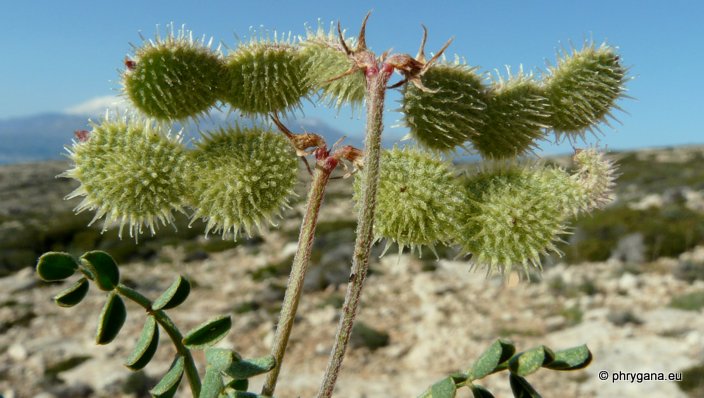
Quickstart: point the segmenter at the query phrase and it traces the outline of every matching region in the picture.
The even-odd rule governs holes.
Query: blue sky
[[[604,126],[601,143],[612,149],[704,143],[704,131],[700,118],[704,112],[704,23],[704,2],[692,1],[426,1],[268,1],[264,2],[216,1],[142,1],[123,0],[115,2],[79,1],[44,1],[4,2],[0,11],[0,48],[4,53],[0,60],[0,119],[46,112],[61,112],[99,97],[119,94],[118,72],[125,56],[130,53],[129,43],[140,44],[139,30],[147,37],[153,37],[156,25],[184,24],[198,36],[207,34],[233,48],[236,43],[235,35],[248,36],[250,27],[262,26],[282,32],[304,33],[304,22],[315,25],[319,19],[326,23],[340,19],[344,26],[355,33],[366,11],[374,10],[368,26],[368,44],[378,53],[392,47],[395,51],[415,54],[421,34],[421,22],[429,28],[428,50],[438,49],[448,37],[456,37],[448,53],[461,55],[470,63],[488,71],[508,65],[536,71],[544,69],[547,62],[554,62],[556,51],[560,46],[580,45],[584,40],[605,41],[619,48],[623,60],[635,78],[628,85],[629,94],[637,100],[622,100],[620,104],[628,113],[615,113],[623,125]],[[306,107],[306,116],[320,118],[350,134],[361,134],[363,121],[344,112],[339,115],[325,108]],[[399,116],[389,113],[386,125],[391,126]],[[402,136],[403,129],[390,129],[388,134]],[[396,108],[391,95],[389,109]],[[558,151],[564,146],[546,150]]]

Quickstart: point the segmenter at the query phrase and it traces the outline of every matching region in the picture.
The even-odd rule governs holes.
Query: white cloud
[[[115,96],[100,96],[88,100],[68,108],[64,110],[65,113],[73,115],[94,116],[103,116],[107,108],[108,109],[122,113],[127,109],[128,105],[123,98]]]

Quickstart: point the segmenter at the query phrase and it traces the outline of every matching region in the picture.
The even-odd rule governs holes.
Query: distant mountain
[[[59,159],[66,153],[63,146],[71,146],[74,130],[88,129],[88,120],[91,116],[72,113],[47,113],[23,117],[0,119],[0,164],[4,164]],[[285,122],[294,131],[304,130],[322,135],[330,146],[345,134],[319,119],[309,118]],[[222,114],[215,114],[200,121],[196,124],[191,123],[184,129],[186,141],[199,136],[199,131],[205,131],[236,122],[243,126],[251,125],[252,121]],[[344,143],[362,148],[361,137],[347,137]],[[92,116],[93,121],[100,117]],[[177,125],[176,130],[181,128]]]
[[[70,145],[75,130],[87,128],[87,118],[83,116],[54,113],[48,113],[24,117],[0,119],[0,164],[4,164],[54,159],[59,159],[65,151],[63,146]]]

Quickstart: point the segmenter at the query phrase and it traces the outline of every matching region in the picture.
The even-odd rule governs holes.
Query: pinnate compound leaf
[[[124,323],[126,318],[126,307],[121,297],[114,292],[111,292],[100,314],[98,326],[96,333],[96,344],[101,345],[108,344],[116,337]]]
[[[552,362],[544,365],[544,367],[555,370],[575,370],[584,368],[589,365],[593,358],[592,354],[585,344],[578,346],[563,350],[557,351],[554,353],[555,357]]]
[[[82,278],[68,288],[58,293],[54,298],[55,303],[62,307],[71,307],[76,305],[81,302],[86,295],[89,289],[89,283],[86,278]]]
[[[542,345],[518,354],[512,357],[509,361],[509,368],[511,372],[521,376],[526,376],[538,370],[543,365],[550,363],[554,360],[555,354],[548,348]]]
[[[153,315],[149,315],[146,320],[139,338],[135,347],[124,365],[134,371],[144,368],[150,361],[155,353],[158,346],[159,336],[159,329]]]
[[[183,340],[183,344],[192,349],[204,349],[215,344],[223,338],[230,330],[232,323],[230,316],[220,316],[209,320],[199,325],[187,333]]]
[[[542,396],[530,385],[526,379],[513,373],[512,372],[509,376],[510,385],[515,398],[542,398]]]
[[[152,396],[156,398],[170,398],[174,396],[177,390],[183,374],[184,372],[184,357],[178,356],[172,364],[169,370],[162,378],[156,386],[149,391]]]
[[[152,307],[153,310],[164,310],[176,307],[184,302],[187,298],[190,292],[191,288],[190,282],[180,274],[177,279],[169,286],[166,291],[153,302]]]
[[[268,372],[276,366],[276,362],[274,357],[270,355],[267,356],[241,360],[233,363],[229,368],[225,370],[225,374],[235,379],[247,379],[254,376]]]
[[[63,280],[73,275],[78,268],[78,264],[74,258],[67,253],[59,252],[49,252],[42,255],[38,260],[36,271],[40,278],[45,281],[56,281]]]
[[[480,379],[496,371],[498,366],[510,358],[515,352],[515,346],[510,341],[502,339],[497,339],[476,361],[468,373],[471,380],[475,380]]]
[[[84,254],[81,258],[83,263],[93,276],[96,283],[100,289],[107,291],[113,290],[119,282],[120,278],[118,266],[112,257],[107,253],[103,251],[92,251]]]
[[[474,398],[495,398],[494,395],[485,388],[481,386],[477,385],[471,385],[470,387]]]
[[[422,394],[417,398],[454,398],[456,395],[456,386],[452,378],[453,377],[447,377],[435,383]]]

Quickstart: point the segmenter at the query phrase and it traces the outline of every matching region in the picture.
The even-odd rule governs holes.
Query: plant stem
[[[195,363],[190,351],[182,343],[183,337],[178,329],[166,313],[162,310],[152,310],[152,302],[147,298],[137,291],[122,284],[118,284],[116,289],[119,294],[131,300],[144,308],[149,313],[153,315],[160,326],[164,329],[171,339],[177,351],[184,359],[186,377],[187,377],[193,397],[198,397],[201,389],[201,383]]]
[[[367,114],[364,156],[364,172],[362,182],[361,199],[351,273],[343,306],[341,319],[337,329],[336,336],[322,384],[318,394],[318,398],[328,398],[332,395],[350,337],[364,282],[368,271],[370,251],[373,240],[373,223],[379,176],[379,171],[381,148],[381,135],[383,128],[383,114],[386,86],[393,70],[385,68],[380,69],[366,69],[367,83]]]
[[[280,313],[272,350],[272,354],[276,360],[276,366],[268,374],[262,390],[262,395],[271,396],[274,392],[278,376],[280,371],[302,292],[303,285],[312,249],[319,211],[324,197],[326,187],[334,167],[327,167],[319,164],[315,169],[307,201],[307,206],[300,230],[298,244]]]

